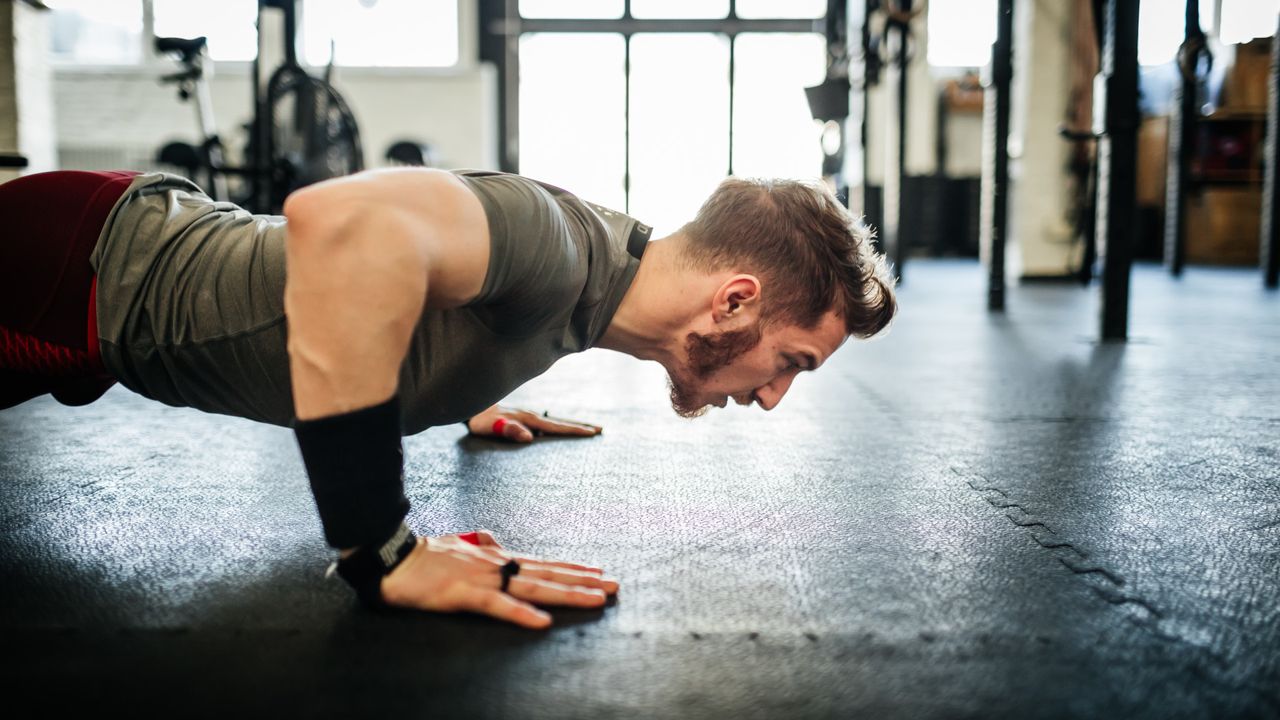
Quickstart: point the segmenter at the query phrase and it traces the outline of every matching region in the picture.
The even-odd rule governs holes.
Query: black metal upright
[[[912,8],[912,0],[898,0],[897,4],[901,19],[898,24],[898,43],[895,63],[898,67],[897,84],[897,121],[898,125],[896,138],[897,203],[898,207],[894,211],[897,226],[894,247],[894,259],[898,277],[901,281],[904,275],[909,243],[901,231],[901,219],[903,215],[906,173],[905,163],[906,155],[906,137],[908,129],[908,94],[910,21]]]
[[[1186,0],[1184,40],[1179,50],[1177,62],[1181,77],[1180,82],[1175,88],[1175,100],[1169,122],[1164,238],[1164,265],[1173,276],[1181,275],[1185,262],[1185,203],[1188,172],[1199,111],[1197,106],[1198,84],[1198,68],[1201,58],[1207,51],[1205,36],[1201,29],[1199,15],[1199,0]]]
[[[861,20],[861,52],[863,75],[860,109],[860,131],[862,190],[862,211],[869,221],[880,227],[881,232],[875,240],[883,253],[883,211],[876,205],[881,204],[882,195],[874,193],[871,188],[869,154],[869,131],[871,112],[871,88],[879,84],[881,65],[877,36],[871,32],[871,18],[880,7],[880,0],[864,0],[863,13]]]
[[[998,0],[997,38],[992,47],[991,73],[984,95],[984,141],[989,145],[984,149],[986,167],[982,175],[983,220],[988,224],[989,244],[988,310],[1001,312],[1005,307],[1005,262],[1008,208],[1008,139],[1010,128],[1010,103],[1012,72],[1012,22],[1013,0]]]
[[[509,28],[514,21],[516,0],[482,0],[478,6],[479,23],[478,44],[480,60],[491,63],[495,66],[499,101],[497,107],[498,135],[497,139],[498,167],[500,171],[515,173],[518,169],[518,83],[519,63],[518,44],[512,41]]]
[[[1280,39],[1280,26],[1272,41],[1267,123],[1265,154],[1265,170],[1263,204],[1263,212],[1261,220],[1261,262],[1266,288],[1275,289],[1280,283],[1280,214],[1280,138]]]
[[[899,279],[903,277],[907,251],[907,243],[901,232],[903,181],[905,177],[905,136],[907,128],[908,48],[910,13],[910,0],[900,0],[887,5],[888,13],[886,35],[890,61],[887,65],[885,88],[886,131],[885,156],[881,216],[881,235],[886,254],[890,256]]]
[[[1101,54],[1101,73],[1106,81],[1103,97],[1094,99],[1104,103],[1104,126],[1098,149],[1098,184],[1097,233],[1104,242],[1104,256],[1101,334],[1103,340],[1123,340],[1127,338],[1128,310],[1136,208],[1136,177],[1138,114],[1138,68],[1137,49],[1139,0],[1106,0],[1104,12],[1104,41]]]

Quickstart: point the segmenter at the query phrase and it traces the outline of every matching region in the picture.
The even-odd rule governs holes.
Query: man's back
[[[163,402],[287,426],[294,415],[289,373],[284,302],[286,220],[279,216],[253,216],[231,204],[213,203],[186,180],[157,174],[140,177],[114,210],[93,259],[98,273],[98,320],[105,364],[129,388]],[[471,417],[551,365],[558,357],[588,348],[599,339],[631,281],[639,262],[627,253],[628,236],[638,225],[630,218],[587,204],[567,192],[519,176],[460,170],[456,174],[479,199],[488,220],[493,251],[482,293],[468,306],[441,310],[427,308],[415,329],[399,380],[406,433]]]

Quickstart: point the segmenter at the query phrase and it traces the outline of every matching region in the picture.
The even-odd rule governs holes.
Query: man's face
[[[686,339],[685,358],[681,368],[669,374],[672,407],[679,416],[690,418],[701,416],[712,406],[724,407],[730,398],[742,406],[754,401],[767,411],[778,405],[799,372],[815,368],[839,348],[846,338],[843,321],[833,313],[827,313],[815,328],[806,330],[793,325],[773,326],[763,332],[758,320],[751,326],[705,334],[690,331]]]

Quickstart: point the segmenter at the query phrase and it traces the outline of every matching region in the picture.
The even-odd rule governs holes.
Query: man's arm
[[[373,171],[320,183],[291,194],[284,207],[287,223],[285,308],[289,326],[289,357],[295,407],[298,420],[309,420],[368,407],[389,399],[395,393],[397,379],[413,330],[427,303],[434,308],[459,307],[477,296],[484,282],[490,251],[487,221],[478,199],[451,173],[426,169]]]
[[[522,558],[521,574],[504,594],[496,588],[500,568],[513,557],[491,539],[477,547],[448,536],[399,544],[394,529],[408,509],[403,491],[397,381],[412,333],[425,307],[452,308],[476,298],[484,283],[490,249],[487,220],[480,202],[459,179],[440,170],[408,169],[367,172],[314,185],[289,196],[284,209],[287,218],[285,310],[289,326],[289,357],[299,442],[330,542],[349,551],[366,548],[358,557],[347,558],[348,578],[377,602],[436,611],[471,610],[534,628],[550,625],[550,618],[530,602],[596,607],[618,586],[587,566]],[[397,544],[394,562],[375,549],[390,539]]]

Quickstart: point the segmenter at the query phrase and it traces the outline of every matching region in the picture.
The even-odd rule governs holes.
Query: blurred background
[[[161,79],[181,69],[178,57],[155,50],[154,37],[207,38],[203,69],[209,115],[226,165],[253,168],[255,97],[264,100],[270,75],[291,55],[313,77],[327,76],[358,130],[358,158],[331,162],[332,169],[295,169],[289,188],[318,176],[398,163],[504,169],[552,182],[604,205],[628,211],[666,233],[677,228],[724,175],[826,177],[855,210],[882,227],[887,175],[899,210],[888,228],[903,246],[894,259],[910,256],[979,257],[984,93],[996,34],[997,0],[864,1],[820,0],[268,0],[5,0],[0,37],[0,151],[22,155],[30,172],[55,169],[162,168],[213,184],[197,164],[205,138],[192,105]],[[1091,272],[1093,142],[1062,134],[1088,132],[1099,57],[1094,1],[1017,1],[1010,101],[1007,275],[1012,278],[1072,277]],[[1199,22],[1212,58],[1196,75],[1198,126],[1186,186],[1187,260],[1196,263],[1249,265],[1258,263],[1267,78],[1278,0],[1199,0]],[[1185,0],[1143,0],[1139,20],[1140,110],[1135,258],[1157,261],[1164,251],[1168,130],[1180,73],[1175,59],[1185,38]],[[230,197],[258,212],[275,210],[267,196],[256,207],[246,173],[227,173]],[[804,91],[826,82],[849,106],[830,108],[831,91],[811,102]],[[903,42],[904,83],[888,82]],[[195,159],[176,150],[158,151],[172,142],[194,146]],[[897,127],[896,94],[905,94],[905,120]],[[903,137],[901,157],[893,157],[897,132]]]

